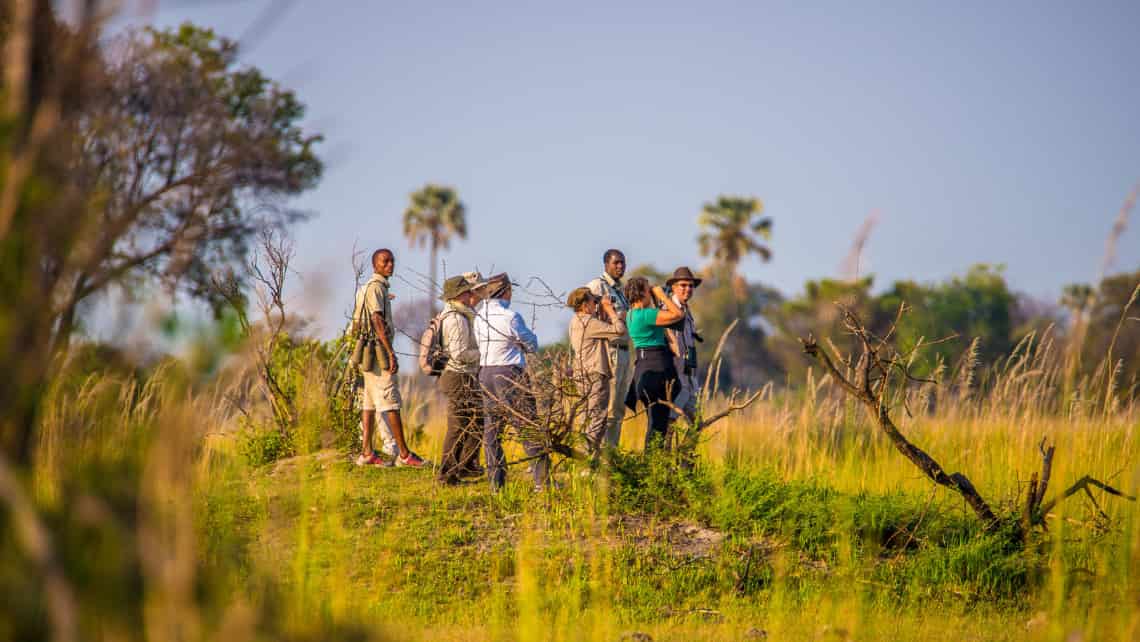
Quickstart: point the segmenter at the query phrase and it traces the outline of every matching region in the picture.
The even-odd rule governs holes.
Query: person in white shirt
[[[493,491],[497,491],[504,485],[506,477],[506,463],[501,441],[503,431],[509,423],[520,434],[527,457],[531,459],[536,491],[546,488],[549,474],[548,447],[535,427],[527,425],[517,416],[532,417],[536,415],[535,403],[526,371],[526,354],[537,352],[538,340],[519,313],[510,309],[512,285],[506,272],[488,278],[488,284],[482,291],[484,299],[476,308],[473,325],[480,356],[479,382],[483,391],[484,407],[484,427],[483,444],[487,475]]]

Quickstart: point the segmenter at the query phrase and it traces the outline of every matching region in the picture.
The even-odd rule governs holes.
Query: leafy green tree
[[[252,235],[303,217],[288,207],[288,198],[315,186],[323,168],[312,147],[320,140],[299,128],[304,109],[295,96],[252,68],[237,64],[237,44],[189,24],[168,32],[152,29],[130,32],[101,49],[95,28],[85,31],[56,22],[48,2],[23,2],[20,6],[34,5],[34,30],[6,42],[5,49],[21,49],[12,42],[30,43],[30,55],[6,57],[5,114],[0,133],[4,147],[0,199],[0,259],[4,305],[19,321],[0,330],[9,349],[4,362],[28,364],[29,371],[9,380],[27,382],[32,400],[48,372],[49,357],[65,349],[76,327],[82,324],[80,307],[114,287],[131,296],[158,287],[219,303],[212,296],[211,280],[219,269],[241,263]],[[0,405],[13,409],[22,405],[0,394]]]
[[[1079,317],[1083,316],[1095,299],[1095,290],[1089,284],[1079,283],[1073,283],[1065,286],[1062,291],[1062,295],[1059,301],[1060,305],[1071,312],[1074,321]]]
[[[799,339],[812,334],[822,341],[835,342],[843,351],[850,351],[854,346],[854,340],[843,331],[837,302],[854,311],[872,330],[879,326],[878,311],[871,289],[874,280],[871,275],[853,281],[826,278],[806,281],[803,292],[796,296],[785,300],[772,308],[770,316],[778,331],[769,343],[783,371],[794,381],[800,380],[809,364],[803,357],[801,345]]]
[[[991,364],[1008,355],[1014,344],[1013,313],[1017,299],[1006,283],[1001,266],[980,264],[971,267],[964,277],[955,277],[939,284],[925,285],[909,281],[897,281],[891,289],[878,298],[878,312],[881,326],[896,313],[900,304],[904,302],[912,309],[903,318],[896,330],[896,342],[903,351],[914,346],[921,340],[928,343],[952,337],[923,351],[928,360],[925,368],[930,368],[939,359],[948,364],[954,364],[973,339],[979,339],[978,358],[981,364]]]
[[[466,209],[454,188],[432,184],[428,184],[410,195],[410,203],[403,215],[404,233],[411,245],[426,246],[430,249],[430,261],[429,276],[432,288],[438,287],[437,274],[439,249],[449,249],[452,238],[466,239],[467,234]],[[436,297],[432,296],[430,302],[432,316],[436,311]]]
[[[769,320],[771,311],[779,306],[782,298],[778,291],[761,283],[747,283],[723,265],[713,264],[699,273],[704,283],[693,293],[692,312],[705,341],[698,345],[698,361],[702,368],[701,377],[705,375],[704,368],[710,366],[718,341],[733,320],[740,320],[726,342],[722,355],[723,361],[719,377],[721,390],[736,387],[757,387],[779,374],[783,368],[769,348],[768,334],[771,327]]]
[[[76,219],[83,232],[72,254],[44,257],[49,269],[60,273],[57,343],[64,346],[75,324],[79,304],[115,285],[132,292],[149,282],[221,305],[213,296],[212,279],[220,267],[237,265],[245,258],[250,240],[260,231],[297,221],[305,215],[288,207],[286,199],[316,186],[323,168],[313,149],[321,137],[308,134],[299,126],[305,110],[295,96],[254,68],[238,64],[238,43],[187,23],[174,30],[147,29],[131,33],[116,44],[122,55],[109,56],[78,122],[76,133],[83,142],[71,179],[92,196],[89,216]]]
[[[1140,299],[1135,298],[1137,289],[1140,285],[1140,270],[1107,277],[1101,281],[1087,313],[1087,332],[1081,352],[1082,368],[1085,374],[1091,374],[1104,363],[1105,359],[1111,359],[1110,367],[1120,367],[1117,377],[1118,384],[1125,389],[1132,388],[1133,395],[1140,391],[1136,386],[1140,383]]]

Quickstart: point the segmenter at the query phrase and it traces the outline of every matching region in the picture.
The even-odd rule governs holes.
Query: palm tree
[[[410,203],[403,216],[404,232],[411,246],[430,247],[430,262],[429,276],[433,293],[429,298],[432,316],[436,314],[436,298],[434,290],[439,287],[437,280],[438,254],[440,249],[448,249],[453,236],[464,240],[467,236],[466,213],[465,207],[454,188],[429,183],[419,190],[410,195]]]
[[[1067,369],[1065,383],[1066,399],[1069,391],[1074,387],[1079,369],[1089,321],[1089,313],[1096,299],[1096,291],[1090,284],[1077,283],[1064,286],[1059,304],[1070,312],[1071,318],[1067,343]]]
[[[753,219],[759,215],[764,206],[756,197],[738,197],[721,195],[713,202],[704,204],[697,223],[704,229],[698,237],[699,248],[702,256],[708,256],[727,267],[730,274],[734,274],[738,263],[750,253],[756,253],[766,262],[771,258],[771,251],[767,246],[757,241],[753,234],[758,234],[766,240],[770,237],[771,219],[767,217]]]

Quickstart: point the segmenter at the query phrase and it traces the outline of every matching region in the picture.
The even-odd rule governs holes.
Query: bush
[[[247,425],[241,433],[238,442],[239,452],[251,466],[261,466],[296,454],[296,445],[294,435],[286,436],[273,427]]]

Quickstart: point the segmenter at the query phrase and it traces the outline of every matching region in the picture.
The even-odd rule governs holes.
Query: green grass
[[[612,475],[581,476],[576,468],[558,474],[565,487],[546,495],[532,493],[521,470],[501,495],[491,495],[483,482],[456,488],[437,487],[426,471],[359,469],[337,451],[324,451],[252,470],[237,457],[216,459],[200,495],[197,521],[209,531],[227,534],[209,548],[209,559],[238,569],[241,578],[268,575],[290,599],[289,626],[301,627],[313,621],[372,623],[403,639],[619,639],[623,631],[645,631],[657,639],[741,639],[752,628],[793,639],[816,639],[820,635],[917,639],[1047,639],[1094,624],[1103,639],[1124,639],[1131,622],[1127,572],[1082,581],[1087,564],[1135,563],[1122,532],[1075,540],[1054,550],[1046,539],[1022,548],[1008,533],[982,534],[975,520],[947,497],[907,491],[846,493],[815,479],[788,479],[775,468],[737,462],[705,464],[688,473],[634,454],[623,457]]]
[[[524,471],[514,467],[505,491],[493,495],[484,481],[455,488],[436,486],[429,471],[358,468],[347,451],[314,447],[328,429],[317,398],[306,407],[296,442],[303,455],[260,465],[214,389],[200,390],[171,372],[142,381],[97,377],[52,390],[31,486],[80,602],[80,618],[94,639],[359,640],[617,640],[634,631],[662,640],[768,639],[1131,640],[1139,634],[1140,553],[1135,504],[1099,498],[1109,518],[1100,519],[1082,495],[1067,501],[1024,542],[1010,528],[987,534],[957,496],[929,482],[847,403],[799,394],[770,397],[707,434],[692,471],[638,453],[641,422],[627,422],[622,454],[596,474],[562,461],[555,474],[562,487],[550,493],[533,493]],[[1138,482],[1137,418],[1131,410],[1106,418],[949,410],[899,421],[903,429],[950,470],[966,472],[1001,515],[1012,516],[1029,474],[1040,466],[1036,448],[1043,436],[1058,444],[1052,494],[1088,472],[1132,493]],[[42,639],[48,636],[40,579],[20,556],[5,514],[0,516],[0,590],[11,597],[0,619],[0,639]],[[443,429],[438,417],[427,417],[413,447],[436,459]]]

